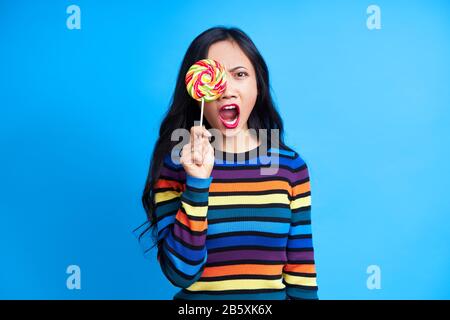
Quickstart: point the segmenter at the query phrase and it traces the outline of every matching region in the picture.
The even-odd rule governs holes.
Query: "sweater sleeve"
[[[316,278],[316,272],[312,237],[311,216],[311,195],[309,173],[306,163],[296,154],[294,169],[294,181],[291,182],[292,190],[290,206],[292,213],[291,223],[287,245],[287,263],[283,269],[283,282],[286,286],[286,291],[288,299],[318,299],[318,288]]]
[[[171,167],[165,162],[154,190],[155,198],[155,213],[157,218],[158,246],[157,258],[164,274],[174,286],[186,288],[198,280],[203,272],[207,257],[206,242],[209,187],[213,177],[203,179],[193,177]]]

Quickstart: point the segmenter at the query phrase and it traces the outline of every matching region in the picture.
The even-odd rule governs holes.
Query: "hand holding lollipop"
[[[219,62],[209,59],[204,59],[197,62],[189,68],[185,78],[186,88],[191,97],[198,101],[201,101],[201,107],[200,126],[195,126],[191,128],[191,135],[190,142],[183,147],[181,154],[181,162],[185,170],[189,175],[200,178],[209,178],[214,164],[214,150],[208,139],[212,135],[202,126],[204,103],[213,101],[217,99],[223,94],[226,89],[226,75],[223,67]]]

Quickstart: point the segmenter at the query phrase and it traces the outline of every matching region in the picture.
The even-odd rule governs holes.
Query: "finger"
[[[191,136],[193,136],[195,138],[208,137],[208,138],[212,136],[212,134],[204,127],[206,126],[199,127],[201,126],[194,126],[192,127],[191,128]]]
[[[205,147],[204,162],[208,163],[213,164],[215,160],[214,149],[212,145],[208,142],[208,145]]]
[[[203,147],[202,153],[203,155],[203,159],[205,162],[205,158],[208,152],[210,152],[210,149],[212,149],[211,143],[209,141],[207,137],[204,137],[202,141]]]
[[[204,138],[205,136],[208,140],[212,135],[203,125],[202,130],[202,134]]]
[[[197,137],[202,136],[202,131],[203,133],[202,127],[198,126],[192,126],[190,131],[191,135],[191,137]]]
[[[198,138],[199,133],[198,132],[198,127],[194,126],[192,126],[190,132],[190,140],[192,151],[191,149],[192,154],[194,150],[197,145],[198,141],[197,136]]]
[[[191,145],[192,144],[188,143],[184,145],[182,149],[181,154],[180,162],[183,164],[188,164],[188,165],[193,163],[192,160],[191,149]]]
[[[194,152],[192,154],[192,162],[197,165],[201,165],[203,162],[203,155],[201,151],[197,149],[198,150],[194,150]]]
[[[195,126],[191,128],[191,151],[193,163],[199,165],[203,163],[203,152],[202,135],[202,131],[201,127],[197,126]]]

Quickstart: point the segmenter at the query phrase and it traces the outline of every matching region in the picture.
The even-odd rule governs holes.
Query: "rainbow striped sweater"
[[[159,244],[157,258],[163,272],[170,282],[181,289],[173,298],[206,300],[210,299],[255,300],[318,299],[311,224],[311,196],[309,175],[307,166],[298,153],[287,147],[273,148],[264,153],[258,148],[242,153],[223,153],[217,158],[210,179],[201,179],[187,175],[182,166],[176,163],[167,154],[154,190]],[[263,169],[269,167],[268,159],[279,168],[273,173],[267,174]]]

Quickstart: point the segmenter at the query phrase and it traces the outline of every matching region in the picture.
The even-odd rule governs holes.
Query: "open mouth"
[[[237,104],[229,104],[221,107],[219,111],[219,118],[225,127],[231,129],[237,127],[237,126],[239,122],[239,116],[240,112],[239,107]]]

